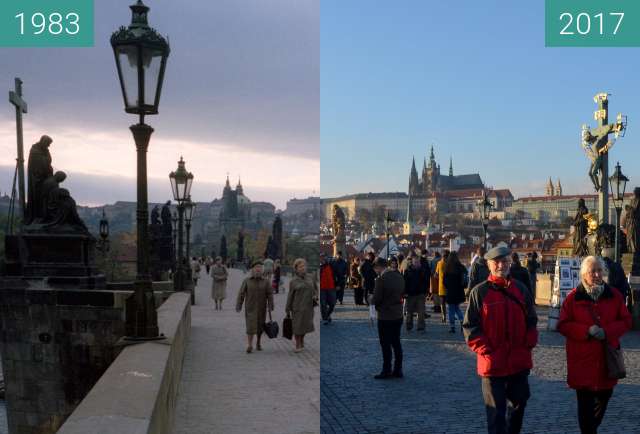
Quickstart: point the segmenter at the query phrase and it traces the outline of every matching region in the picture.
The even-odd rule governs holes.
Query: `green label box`
[[[636,0],[545,0],[545,46],[550,47],[635,47],[640,46],[640,1]]]
[[[94,0],[0,0],[0,46],[9,47],[89,47],[94,45]]]

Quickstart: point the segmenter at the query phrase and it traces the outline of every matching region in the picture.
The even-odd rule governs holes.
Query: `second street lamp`
[[[128,27],[123,26],[113,33],[110,40],[114,54],[126,112],[139,115],[139,123],[130,127],[134,137],[137,153],[137,269],[134,295],[127,307],[127,337],[132,340],[160,339],[157,322],[157,315],[149,267],[148,201],[147,186],[147,151],[153,128],[143,122],[145,115],[157,114],[167,60],[170,50],[168,41],[148,25],[147,16],[150,9],[139,0],[131,6],[132,20]]]
[[[176,272],[174,278],[174,290],[179,291],[184,291],[186,274],[183,252],[183,237],[185,201],[190,197],[190,191],[193,180],[193,174],[187,172],[182,155],[178,163],[178,167],[176,171],[170,173],[169,177],[174,198],[178,203],[177,207],[178,211],[178,240],[177,263]]]
[[[620,218],[623,205],[626,184],[629,180],[621,171],[621,167],[618,161],[615,167],[614,174],[609,179],[610,189],[613,195],[613,200],[616,213],[615,236],[615,254],[614,259],[616,262],[620,262],[620,245],[619,247]]]
[[[389,228],[390,224],[394,221],[390,216],[389,212],[388,210],[385,218],[386,228],[386,239],[387,237],[386,253],[387,259],[391,258],[390,250],[390,233]]]

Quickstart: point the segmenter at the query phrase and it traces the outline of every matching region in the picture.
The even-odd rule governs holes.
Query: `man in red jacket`
[[[334,309],[336,302],[336,279],[333,270],[324,253],[320,253],[320,258],[321,262],[320,269],[320,297],[321,315],[325,325],[329,324],[331,321],[331,315]]]
[[[524,285],[508,276],[510,261],[509,256],[511,252],[508,247],[496,247],[488,251],[485,256],[490,273],[488,279],[475,286],[470,293],[469,305],[464,318],[463,325],[466,342],[477,355],[477,372],[482,378],[482,390],[486,409],[488,434],[518,434],[521,430],[526,402],[530,396],[528,376],[532,367],[532,348],[537,344],[538,334],[536,327],[537,317],[531,294]]]

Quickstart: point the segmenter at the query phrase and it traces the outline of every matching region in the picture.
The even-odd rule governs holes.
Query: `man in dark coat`
[[[375,282],[376,277],[376,273],[373,267],[374,254],[372,252],[368,252],[366,259],[362,263],[360,267],[360,274],[363,279],[364,300],[368,304],[369,295],[373,293]]]
[[[477,250],[477,259],[473,263],[469,275],[469,280],[467,290],[467,294],[477,285],[485,281],[489,276],[489,271],[485,257],[486,251],[484,247],[479,247]]]
[[[620,291],[628,307],[632,304],[630,303],[631,291],[629,283],[625,274],[624,270],[619,262],[615,262],[612,257],[614,257],[614,249],[608,248],[603,248],[602,253],[603,259],[608,270],[607,283]]]
[[[417,313],[417,330],[422,332],[425,328],[425,298],[429,288],[430,278],[430,271],[421,264],[421,258],[415,255],[410,258],[410,264],[404,272],[406,305],[406,331],[413,329],[413,319],[414,313]]]
[[[519,257],[518,253],[514,252],[511,257],[512,261],[511,265],[509,269],[509,273],[510,277],[519,281],[525,285],[531,293],[531,287],[530,278],[528,270],[523,267],[520,263]]]
[[[374,379],[403,378],[402,365],[403,354],[400,339],[400,335],[402,324],[402,297],[405,289],[403,276],[396,270],[387,269],[387,261],[382,258],[377,258],[375,264],[375,271],[379,276],[375,281],[375,289],[370,301],[376,308],[378,320],[378,333],[383,356],[383,367],[381,373],[375,376]],[[392,349],[395,356],[392,372]]]
[[[347,269],[349,268],[347,262],[343,258],[342,251],[338,251],[336,259],[333,260],[331,264],[333,269],[334,275],[336,282],[336,299],[342,306],[343,302],[344,293],[346,282],[346,277],[349,270]]]

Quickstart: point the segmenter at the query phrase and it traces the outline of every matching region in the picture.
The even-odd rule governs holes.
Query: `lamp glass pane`
[[[121,45],[116,48],[119,61],[121,77],[122,77],[124,91],[125,107],[129,109],[139,107],[138,101],[139,97],[138,78],[137,66],[138,52],[137,47],[133,45]]]
[[[157,49],[145,48],[143,51],[143,64],[145,79],[145,84],[144,88],[145,92],[144,100],[144,105],[155,105],[157,91],[160,71],[162,60],[162,51]]]

